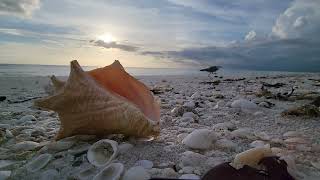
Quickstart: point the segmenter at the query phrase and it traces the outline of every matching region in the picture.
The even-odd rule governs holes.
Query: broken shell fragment
[[[117,156],[118,152],[118,144],[116,141],[105,139],[103,139],[93,144],[89,149],[87,153],[87,158],[90,163],[95,166],[99,167],[104,166],[108,164]]]
[[[273,155],[271,149],[268,147],[260,147],[251,149],[248,150],[243,152],[236,155],[233,162],[229,164],[232,166],[237,169],[239,169],[243,167],[245,165],[247,165],[255,168],[258,167],[258,164],[261,159],[268,156],[272,156]]]
[[[51,78],[56,91],[53,95],[39,100],[35,101],[35,105],[39,107],[55,111],[58,113],[61,122],[61,126],[58,134],[56,138],[59,139],[75,135],[96,135],[123,134],[128,136],[143,137],[147,137],[158,136],[160,129],[159,125],[160,113],[160,109],[157,102],[148,88],[143,84],[127,73],[117,60],[112,64],[103,68],[99,68],[88,72],[84,72],[77,61],[71,61],[71,71],[68,79],[65,83],[53,77]]]
[[[42,154],[40,155],[36,158],[30,162],[26,165],[27,170],[31,172],[35,172],[41,169],[46,166],[51,159],[52,159],[52,155],[50,154]]]
[[[124,168],[123,164],[119,163],[112,163],[99,172],[93,179],[94,180],[119,180],[124,170]]]

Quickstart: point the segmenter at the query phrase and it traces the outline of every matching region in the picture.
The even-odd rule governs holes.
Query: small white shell
[[[35,172],[41,169],[46,166],[51,159],[52,159],[52,155],[50,154],[42,154],[40,155],[36,158],[34,159],[26,165],[27,170],[31,172]]]
[[[119,163],[112,163],[106,167],[97,174],[93,179],[94,180],[119,180],[124,170],[124,168],[123,164]]]
[[[15,151],[24,151],[33,150],[39,146],[39,143],[31,141],[24,141],[19,143],[18,143],[14,145],[13,145],[11,149]]]
[[[107,139],[103,139],[103,140],[98,141],[92,145],[89,149],[87,153],[87,158],[89,162],[95,166],[99,167],[104,166],[108,164],[117,156],[118,152],[118,143],[115,141]]]
[[[186,179],[184,180],[189,179],[194,180],[198,180],[201,178],[197,175],[193,174],[184,174],[180,176],[179,179]]]
[[[122,179],[123,180],[146,180],[150,179],[150,175],[147,171],[147,170],[140,166],[134,166],[136,167],[132,167],[126,171]]]
[[[183,139],[182,143],[188,147],[190,148],[197,149],[210,149],[215,141],[217,140],[217,136],[214,132],[207,129],[199,129],[195,130],[186,137]]]
[[[244,99],[239,99],[237,100],[236,100],[231,103],[231,107],[234,108],[240,109],[241,111],[246,112],[256,112],[259,108],[256,104],[248,100]]]

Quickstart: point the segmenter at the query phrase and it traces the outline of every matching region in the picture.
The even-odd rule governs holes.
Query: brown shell
[[[90,71],[87,73],[83,71],[77,61],[71,61],[71,71],[67,82],[63,82],[53,77],[51,79],[56,90],[54,95],[35,101],[36,106],[52,110],[57,112],[61,122],[61,126],[58,134],[57,139],[79,134],[107,135],[108,134],[121,134],[138,137],[148,137],[158,135],[160,130],[159,123],[160,115],[159,107],[148,88],[143,84],[131,76],[126,72],[118,61],[114,62],[112,65]]]

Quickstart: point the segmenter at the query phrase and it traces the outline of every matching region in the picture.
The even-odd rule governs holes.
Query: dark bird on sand
[[[211,67],[199,70],[201,71],[205,71],[210,73],[208,75],[210,78],[210,75],[214,73],[221,68],[223,67],[219,66],[211,66]]]

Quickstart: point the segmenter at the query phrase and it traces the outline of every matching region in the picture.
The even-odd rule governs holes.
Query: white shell
[[[146,180],[150,179],[150,175],[147,171],[147,170],[140,166],[134,166],[136,167],[132,167],[126,171],[122,179],[123,180]]]
[[[103,139],[103,140],[98,141],[92,145],[89,149],[87,153],[87,158],[90,163],[98,167],[104,166],[108,164],[117,156],[118,150],[118,143],[115,141],[107,139]]]
[[[237,108],[241,110],[241,111],[248,112],[256,112],[259,108],[256,104],[248,100],[244,99],[240,99],[236,100],[231,103],[231,107],[233,108]]]
[[[26,165],[27,170],[31,172],[35,172],[41,169],[46,166],[51,159],[52,159],[52,155],[50,154],[41,154]]]
[[[249,138],[250,139],[254,137],[254,135],[251,129],[247,128],[239,128],[239,129],[232,131],[231,134],[233,137],[245,138]]]
[[[14,145],[13,145],[11,149],[15,151],[24,151],[33,150],[39,146],[39,143],[38,143],[31,141],[25,141],[18,143]]]
[[[296,137],[297,138],[291,138],[284,140],[285,143],[294,144],[306,144],[307,142],[305,139]]]
[[[183,175],[178,178],[181,179],[185,179],[186,180],[187,179],[194,180],[198,180],[201,178],[197,175],[193,174],[183,174]]]
[[[106,167],[97,174],[93,179],[94,180],[119,180],[124,170],[124,168],[123,164],[119,163],[112,163]]]
[[[289,131],[285,133],[284,132],[283,137],[289,138],[290,137],[298,137],[302,135],[298,132],[296,131]]]
[[[255,140],[257,141],[253,141],[252,144],[251,142],[249,146],[253,148],[260,147],[264,147],[265,143],[266,142],[259,140]]]
[[[217,136],[214,132],[207,129],[199,129],[195,130],[186,137],[183,139],[182,143],[188,147],[194,149],[201,149],[205,150],[206,149],[210,149],[215,141],[217,140]]]

